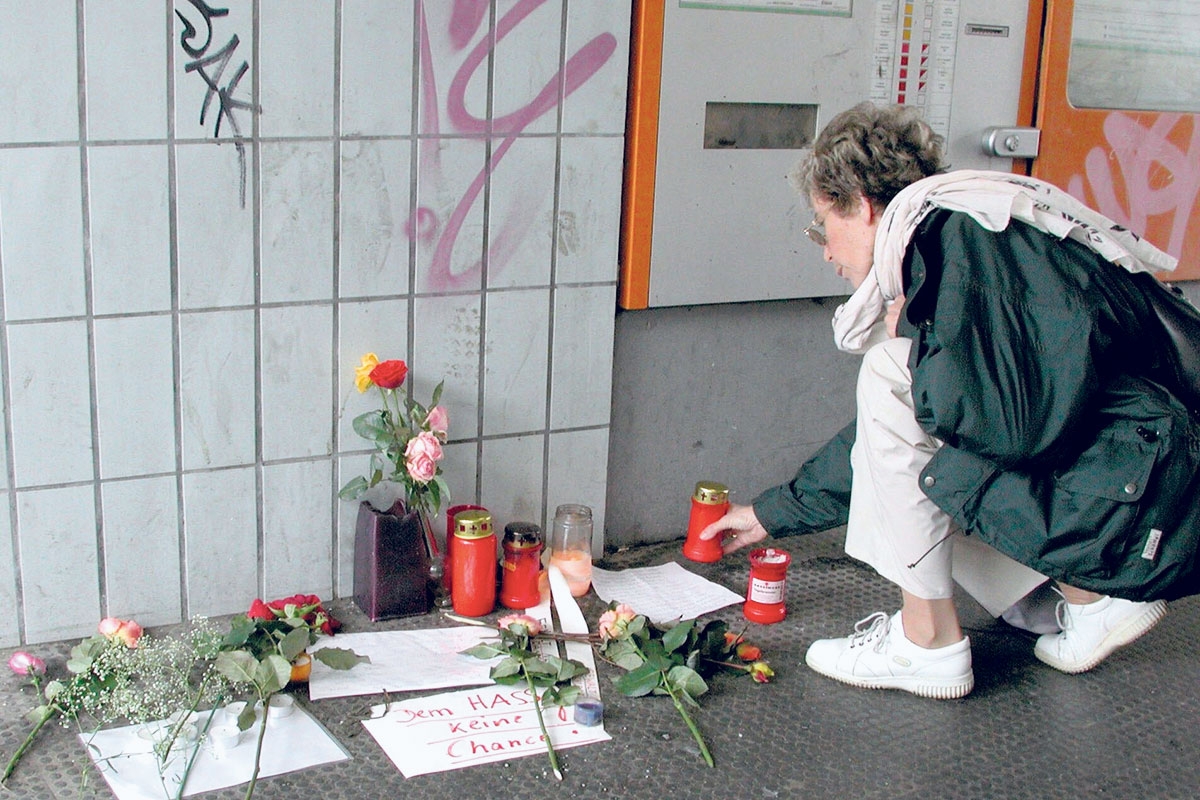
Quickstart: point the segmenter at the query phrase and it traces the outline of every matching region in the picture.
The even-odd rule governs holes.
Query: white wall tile
[[[632,16],[632,0],[609,0],[602,2],[587,0],[567,0],[568,10],[566,56],[568,60],[574,59],[575,79],[582,81],[578,88],[564,99],[562,129],[564,133],[598,133],[623,134],[625,129],[630,27]]]
[[[556,276],[556,283],[615,281],[617,274],[621,211],[623,138],[566,137],[562,141],[558,218]]]
[[[250,310],[185,314],[180,320],[182,436],[184,469],[192,469],[253,463],[255,456],[254,314]]]
[[[4,4],[3,33],[4,43],[0,50],[0,107],[10,112],[0,115],[0,142],[41,142],[61,140],[79,140],[79,126],[77,90],[76,0],[45,0],[37,3],[9,2]]]
[[[480,288],[484,226],[484,142],[476,139],[443,139],[422,139],[422,160],[418,177],[417,292],[434,292],[471,290]],[[426,148],[435,148],[440,160],[435,164],[425,163]]]
[[[11,647],[20,643],[19,617],[16,613],[18,598],[16,583],[16,566],[14,557],[11,520],[9,512],[13,497],[11,493],[2,493],[0,497],[0,606],[12,612],[0,616],[0,647]]]
[[[16,485],[20,487],[90,480],[94,477],[92,450],[88,354],[86,325],[82,320],[9,326],[8,334],[10,383],[13,436],[12,445]]]
[[[341,79],[341,134],[346,135],[402,135],[412,131],[414,4],[411,0],[351,0],[342,4]]]
[[[412,370],[409,379],[418,400],[427,403],[437,382],[445,381],[441,402],[447,409],[450,418],[449,439],[473,438],[479,435],[478,422],[480,299],[477,295],[418,298],[415,302],[414,334],[415,340],[414,351],[409,361]]]
[[[262,111],[259,129],[264,136],[327,136],[333,133],[334,114],[333,103],[334,0],[307,0],[301,9],[288,0],[259,0],[259,55]]]
[[[171,475],[139,480],[106,482],[102,487],[102,506],[104,518],[104,565],[107,601],[105,615],[135,620],[144,626],[171,624],[182,620],[182,603],[180,587],[179,503],[175,477]]]
[[[84,273],[79,153],[78,148],[45,148],[0,150],[0,250],[3,254],[5,316],[9,320],[81,315],[85,310]]]
[[[530,521],[541,524],[543,504],[542,488],[544,457],[544,437],[539,435],[485,440],[482,447],[481,503],[492,513],[497,528],[503,530],[504,525],[513,521]]]
[[[344,297],[367,297],[404,294],[409,288],[410,240],[408,233],[411,185],[410,180],[411,143],[407,140],[365,140],[344,142],[341,151],[341,163],[339,245],[339,296]]]
[[[332,264],[333,248],[333,146],[327,143],[284,142],[261,144],[262,182],[261,218],[261,298],[263,302],[277,302],[330,299],[333,294]]]
[[[546,421],[546,391],[548,374],[549,290],[522,290],[489,293],[487,298],[484,393],[484,435],[497,435],[544,429]]]
[[[247,147],[245,155],[245,176],[237,149],[226,144],[205,143],[177,146],[177,174],[179,303],[181,308],[202,308],[250,304],[254,299],[253,204],[248,182],[246,188],[245,206],[242,202],[243,177],[249,182],[252,171],[252,154]]]
[[[167,160],[167,147],[162,145],[90,147],[88,158],[93,310],[95,314],[133,313],[171,309],[171,257]]]
[[[611,379],[613,358],[616,286],[559,288],[555,293],[550,419],[550,427],[554,429],[609,424],[611,413]]]
[[[18,527],[26,642],[46,642],[90,635],[101,617],[94,494],[91,485],[18,492]]]
[[[528,3],[518,3],[514,0],[501,0],[497,4],[497,41],[495,47],[493,79],[493,131],[501,134],[522,133],[553,133],[557,125],[560,88],[559,63],[561,51],[562,0],[543,3],[531,9]]]
[[[371,389],[364,393],[359,393],[355,384],[355,370],[364,355],[374,352],[381,361],[396,358],[407,361],[411,360],[406,348],[408,325],[407,300],[384,300],[340,304],[339,310],[338,354],[336,363],[338,402],[338,440],[336,450],[342,452],[367,448],[370,444],[353,431],[353,419],[368,411],[380,408],[381,399],[378,389]],[[368,468],[366,456],[350,460],[352,464],[361,459],[361,465],[354,465],[351,469],[364,471]],[[357,473],[352,471],[350,477]]]
[[[262,309],[261,315],[261,335],[262,347],[261,370],[263,456],[266,460],[330,454],[332,450],[330,416],[332,407],[332,316],[330,307],[305,305]]]
[[[263,468],[264,583],[266,599],[289,596],[296,593],[315,594],[324,599],[330,597],[332,590],[332,559],[333,547],[332,524],[334,518],[332,476],[327,460],[270,465]]]
[[[333,568],[334,578],[333,595],[337,597],[349,597],[353,596],[354,552],[358,503],[354,501],[345,501],[335,499],[336,529],[337,538],[333,553],[334,564]],[[351,479],[365,471],[366,459],[361,456],[349,456],[337,459],[338,475],[336,482],[338,489]]]
[[[174,379],[172,347],[172,320],[168,316],[97,319],[94,327],[96,384],[101,478],[124,477],[174,471],[176,467],[174,405]]]
[[[167,131],[167,103],[166,32],[171,13],[160,0],[123,0],[117,4],[110,0],[84,0],[84,28],[86,63],[86,94],[88,135],[90,139],[136,139],[165,138]]]
[[[186,551],[187,616],[214,616],[246,611],[258,593],[257,494],[255,471],[252,467],[188,474],[183,477]]]
[[[174,62],[176,137],[185,139],[250,137],[253,133],[252,93],[255,77],[250,69],[254,46],[253,3],[228,3],[217,6],[228,13],[208,19],[190,3],[177,2],[173,4],[171,44]],[[223,109],[217,90],[228,95],[228,104]],[[217,88],[210,88],[209,81]]]
[[[490,184],[489,211],[490,215],[489,234],[490,243],[487,280],[489,288],[508,287],[544,286],[549,284],[553,236],[556,146],[556,139],[547,137],[530,138],[524,137],[515,140],[499,159],[495,159]]]
[[[478,449],[476,440],[458,442],[452,441],[443,448],[444,456],[442,463],[443,476],[450,490],[449,501],[443,503],[438,517],[441,521],[443,535],[445,531],[445,510],[454,505],[476,503],[479,496],[477,475]]]
[[[558,505],[566,503],[578,503],[589,506],[593,512],[594,531],[593,536],[593,556],[598,557],[603,554],[603,541],[608,463],[608,427],[588,430],[551,433],[549,446],[547,504],[550,516]]]

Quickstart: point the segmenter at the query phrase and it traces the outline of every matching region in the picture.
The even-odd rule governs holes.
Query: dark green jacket
[[[1127,273],[1073,240],[1060,241],[1018,221],[999,234],[988,231],[963,214],[937,210],[914,233],[905,261],[906,302],[898,332],[914,341],[910,359],[916,415],[921,427],[945,443],[922,472],[921,489],[965,530],[1017,560],[1070,585],[1130,599],[1170,598],[1200,593],[1197,548],[1200,537],[1200,428],[1181,398],[1195,395],[1181,390],[1176,360],[1152,309],[1151,296],[1166,291],[1151,275]],[[765,492],[752,503],[766,530],[777,536],[823,530],[847,522],[853,422],[802,466],[793,481]]]

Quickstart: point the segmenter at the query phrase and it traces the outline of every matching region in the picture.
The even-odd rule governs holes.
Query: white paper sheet
[[[336,697],[490,684],[489,672],[492,662],[465,655],[460,652],[481,642],[487,634],[487,628],[469,626],[450,628],[379,632],[347,633],[319,640],[322,646],[346,648],[371,659],[370,663],[360,663],[349,670],[333,670],[314,658],[309,685],[309,697],[314,700]]]
[[[169,762],[164,775],[160,775],[152,741],[146,734],[147,726],[138,725],[111,729],[79,736],[90,756],[119,800],[161,800],[174,796],[186,763],[183,753]],[[259,779],[323,764],[346,760],[350,757],[337,741],[305,710],[297,706],[289,716],[277,718],[269,716],[260,765]],[[258,722],[243,734],[240,743],[230,749],[217,752],[210,742],[200,739],[197,754],[184,791],[185,797],[249,782],[252,774],[257,741],[262,722]],[[219,710],[213,717],[213,727],[225,720]],[[209,713],[201,712],[199,724],[202,728]]]
[[[691,572],[673,561],[657,566],[613,571],[593,568],[592,583],[597,595],[606,602],[615,601],[628,604],[638,613],[657,623],[693,618],[735,603],[744,602],[745,597]]]

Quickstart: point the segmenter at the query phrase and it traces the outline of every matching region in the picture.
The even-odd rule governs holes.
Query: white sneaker
[[[930,649],[921,647],[908,640],[904,633],[901,614],[898,610],[890,619],[884,612],[877,612],[857,623],[854,633],[848,638],[816,640],[807,651],[805,662],[816,672],[842,682],[863,688],[904,690],[919,696],[937,699],[951,699],[963,697],[973,689],[973,674],[969,640],[966,636],[959,642],[940,648]]]
[[[1074,674],[1092,669],[1118,648],[1131,643],[1153,628],[1166,613],[1167,605],[1163,600],[1151,602],[1135,602],[1106,596],[1100,600],[1089,604],[1079,605],[1060,600],[1057,611],[1062,633],[1041,635],[1035,644],[1034,653],[1039,660],[1063,672]]]

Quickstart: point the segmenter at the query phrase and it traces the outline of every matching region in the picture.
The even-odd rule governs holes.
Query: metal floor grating
[[[778,676],[766,687],[727,675],[718,679],[694,716],[718,762],[709,770],[667,697],[626,698],[611,690],[605,693],[605,725],[613,741],[561,751],[565,782],[556,783],[540,755],[405,780],[359,722],[382,696],[310,701],[302,690],[299,697],[351,754],[351,761],[260,780],[254,797],[320,800],[392,798],[726,798],[990,798],[1193,798],[1200,782],[1200,665],[1193,645],[1200,637],[1200,600],[1178,600],[1158,627],[1087,674],[1069,677],[1039,663],[1032,655],[1033,638],[992,619],[968,598],[958,604],[973,647],[976,683],[973,693],[958,701],[932,701],[901,692],[860,690],[822,678],[803,666],[804,650],[814,638],[847,635],[856,621],[876,610],[894,611],[899,597],[889,584],[841,552],[841,531],[778,541],[794,558],[788,575],[787,620],[772,626],[749,625],[748,634],[762,645]],[[71,732],[53,725],[45,731],[0,795],[0,800],[49,800],[112,797]],[[743,594],[749,573],[744,556],[707,566],[685,562],[676,542],[628,549],[609,556],[603,566],[617,568],[678,560],[694,571]],[[32,696],[17,679],[0,680],[0,757],[6,760],[26,733]],[[435,615],[371,624],[348,600],[329,604],[348,631],[422,628],[445,624]],[[26,648],[60,667],[74,641]],[[242,798],[244,786],[193,796],[207,800]],[[604,607],[592,592],[580,604],[590,622]],[[710,615],[741,626],[740,605]],[[602,663],[598,665],[602,688],[618,671]]]

